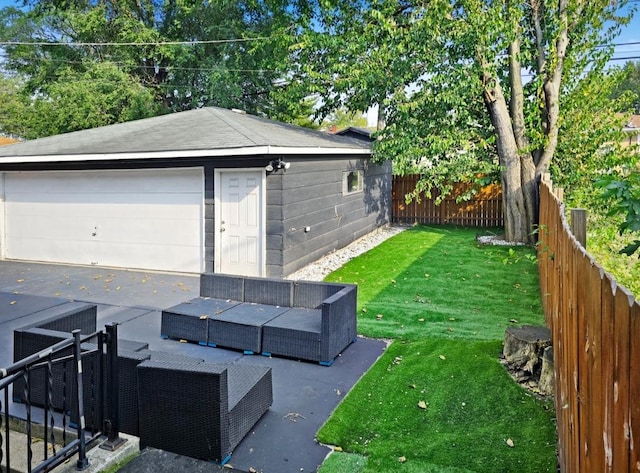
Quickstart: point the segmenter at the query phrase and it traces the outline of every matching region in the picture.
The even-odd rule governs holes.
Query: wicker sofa
[[[149,360],[138,365],[138,378],[140,429],[140,448],[153,447],[192,457],[224,464],[230,459],[233,450],[268,409],[273,402],[271,368],[261,366],[245,365],[201,363],[197,364]]]
[[[223,347],[242,350],[247,354],[260,353],[267,355],[276,355],[317,362],[328,366],[357,336],[357,285],[245,277],[213,273],[203,273],[200,278],[200,297],[162,311],[161,337],[191,341],[203,345]]]

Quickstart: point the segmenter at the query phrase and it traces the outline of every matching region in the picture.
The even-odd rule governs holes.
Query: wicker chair
[[[135,436],[139,436],[139,405],[138,374],[137,367],[142,363],[148,360],[167,361],[187,363],[195,365],[204,360],[184,355],[163,352],[144,348],[138,351],[119,350],[118,357],[119,408],[119,430],[127,434]],[[105,403],[110,401],[105,394]],[[103,409],[108,412],[106,404]],[[106,378],[104,381],[106,387]]]
[[[229,460],[233,450],[273,403],[271,369],[267,367],[244,365],[227,365],[204,363],[197,364],[162,361],[145,361],[138,366],[139,417],[140,431],[140,448],[153,447],[179,454],[223,464]]]

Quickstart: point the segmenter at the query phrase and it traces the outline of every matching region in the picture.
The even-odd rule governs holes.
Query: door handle
[[[224,226],[223,228],[222,226],[220,229],[220,232],[224,232],[225,230]]]

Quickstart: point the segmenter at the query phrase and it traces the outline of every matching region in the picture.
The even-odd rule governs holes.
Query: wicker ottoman
[[[207,338],[208,334],[208,319],[217,315],[230,308],[241,303],[238,301],[227,300],[202,297],[191,300],[188,302],[182,303],[162,311],[161,320],[161,337],[166,338],[182,339],[201,344],[206,346],[208,342]]]
[[[249,303],[242,303],[209,319],[208,332],[208,346],[218,346],[242,350],[247,354],[261,353],[262,331],[262,326],[288,310],[288,307]]]

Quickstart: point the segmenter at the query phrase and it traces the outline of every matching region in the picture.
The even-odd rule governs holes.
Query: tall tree
[[[59,71],[60,76],[58,80],[48,86],[46,96],[40,96],[31,99],[26,124],[28,131],[22,136],[27,139],[114,124],[159,115],[158,106],[151,91],[145,88],[130,76],[109,62],[89,63],[84,72],[78,72],[73,70]]]
[[[153,116],[159,114],[158,105],[150,90],[145,88],[129,75],[109,62],[87,64],[84,73],[72,69],[60,70],[58,79],[47,84],[46,93],[31,94],[25,91],[24,84],[16,78],[4,78],[0,75],[0,132],[24,138],[31,139]]]
[[[502,2],[487,0],[374,0],[366,2],[352,2],[348,0],[320,0],[316,11],[322,12],[300,36],[296,51],[298,66],[292,88],[299,87],[322,96],[325,112],[344,105],[351,110],[363,110],[380,103],[385,111],[386,128],[378,134],[377,154],[383,158],[393,157],[396,173],[420,172],[424,177],[418,191],[429,192],[434,185],[446,189],[445,182],[451,178],[470,179],[479,171],[499,170],[503,189],[506,237],[511,241],[530,242],[537,217],[537,180],[549,169],[557,149],[562,122],[562,101],[585,81],[600,76],[613,49],[607,47],[629,17],[619,13],[627,1],[593,0],[510,0]]]
[[[25,7],[20,9],[8,7],[0,10],[0,40],[12,42],[4,48],[7,55],[2,67],[26,77],[25,91],[46,96],[52,86],[68,73],[85,74],[97,63],[108,62],[153,92],[156,99],[166,110],[177,111],[209,105],[243,108],[248,111],[267,114],[273,106],[269,92],[278,85],[288,53],[287,44],[291,22],[298,11],[292,3],[284,0],[195,1],[155,0],[24,0]]]

